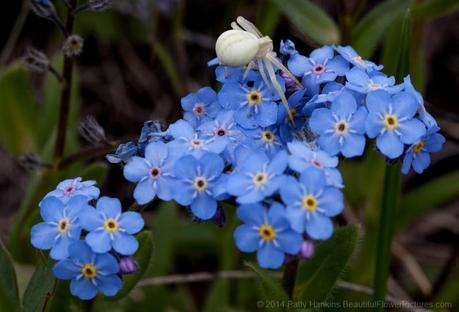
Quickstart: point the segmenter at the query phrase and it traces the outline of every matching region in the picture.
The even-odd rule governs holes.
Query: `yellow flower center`
[[[347,122],[343,121],[339,121],[341,122],[336,123],[335,128],[336,133],[342,135],[347,133],[348,131],[348,126]]]
[[[113,233],[118,231],[119,225],[118,223],[115,219],[111,218],[110,218],[105,221],[104,226],[105,231],[110,232],[108,233]]]
[[[253,178],[253,183],[258,187],[262,186],[268,182],[268,175],[264,172],[259,172],[261,173],[257,173]]]
[[[259,228],[259,234],[263,240],[269,241],[273,240],[276,236],[276,232],[273,228],[272,226],[265,224]]]
[[[247,100],[250,105],[256,105],[260,104],[262,100],[262,96],[261,92],[253,90],[247,94]]]
[[[267,143],[273,143],[275,138],[274,134],[270,131],[269,130],[265,131],[262,131],[262,132],[261,136],[263,141]]]
[[[311,195],[308,195],[303,198],[303,208],[307,210],[307,211],[314,212],[316,209],[318,205],[318,201],[315,197]]]
[[[295,116],[297,113],[297,111],[295,107],[292,107],[289,109],[292,116]]]
[[[193,185],[196,190],[201,192],[206,190],[208,186],[208,183],[206,178],[204,177],[196,177],[194,180]]]
[[[415,144],[413,148],[413,152],[416,154],[422,151],[423,148],[425,143],[423,142],[425,141],[421,140],[419,142]]]
[[[387,114],[384,118],[384,126],[386,129],[390,129],[390,130],[394,129],[398,127],[398,120],[396,116],[395,115]]]
[[[63,234],[68,232],[70,228],[70,220],[68,218],[64,218],[60,220],[58,224],[58,231]]]
[[[354,56],[352,59],[353,61],[362,66],[366,64],[365,63],[364,60],[360,57],[362,56]]]
[[[97,276],[97,272],[95,266],[93,265],[94,264],[89,263],[85,264],[81,267],[81,271],[84,277],[89,279],[94,278]]]

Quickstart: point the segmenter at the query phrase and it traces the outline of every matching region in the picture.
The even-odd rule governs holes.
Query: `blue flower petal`
[[[208,153],[206,154],[200,158],[199,162],[201,166],[202,172],[203,175],[208,178],[214,178],[220,176],[224,168],[224,162],[222,158],[218,155],[213,153]]]
[[[80,215],[79,213],[79,217],[81,224],[81,226],[88,231],[92,231],[99,227],[103,225],[104,220],[102,216],[97,210],[90,206],[86,206],[86,207],[82,209]]]
[[[257,252],[257,260],[260,267],[268,269],[276,269],[282,266],[284,259],[284,253],[278,249],[271,243],[265,243]]]
[[[402,142],[401,144],[399,137],[392,131],[386,131],[385,133],[377,137],[376,144],[379,150],[386,156],[392,159],[399,157],[403,152],[404,148],[404,146]]]
[[[406,144],[413,144],[419,141],[421,138],[426,132],[426,128],[424,124],[420,121],[417,119],[410,119],[412,120],[407,120],[399,123],[397,130],[401,133],[400,138],[401,141]]]
[[[303,233],[304,231],[306,211],[303,208],[299,207],[287,206],[286,211],[286,216],[290,223],[291,227],[295,232],[299,233]]]
[[[102,276],[97,279],[98,283],[98,289],[106,296],[115,296],[121,288],[122,288],[123,284],[120,278],[116,275],[112,275],[108,276]]]
[[[299,184],[295,178],[291,176],[287,176],[284,182],[280,189],[280,193],[282,200],[285,204],[289,206],[294,204],[301,198],[302,194],[301,188],[300,188]]]
[[[121,203],[119,199],[105,196],[100,198],[97,202],[96,207],[97,211],[104,213],[106,217],[110,218],[114,218],[118,217],[121,213]]]
[[[239,219],[240,219],[245,223],[252,225],[258,226],[262,224],[263,224],[264,220],[265,210],[260,204],[248,204],[244,205],[241,205],[237,210],[237,214]]]
[[[258,115],[257,113],[254,117],[257,124],[262,127],[267,127],[272,125],[276,123],[277,119],[278,109],[278,105],[274,102],[265,102],[260,105]]]
[[[314,132],[318,134],[322,134],[325,131],[333,127],[334,127],[335,121],[332,116],[332,114],[330,110],[326,108],[320,108],[315,110],[314,110],[309,121],[309,125]]]
[[[288,68],[294,76],[300,77],[304,75],[304,73],[310,70],[311,66],[307,57],[304,56],[299,54],[293,54],[289,59],[287,65],[288,63]]]
[[[190,155],[186,155],[179,159],[175,162],[174,171],[174,176],[183,179],[187,178],[188,179],[193,179],[196,175],[196,169],[198,165],[198,161],[194,157]]]
[[[203,220],[207,220],[211,218],[215,215],[217,208],[217,204],[216,200],[211,197],[208,194],[204,193],[200,193],[191,204],[191,209],[194,215]]]
[[[58,234],[57,226],[45,223],[40,223],[33,226],[31,230],[31,242],[33,246],[39,249],[46,250],[52,248],[55,242],[55,238]]]
[[[340,137],[337,135],[333,133],[326,133],[321,135],[317,141],[318,145],[324,150],[332,156],[334,156],[339,153],[339,152],[341,148],[340,141]]]
[[[342,154],[347,158],[355,157],[356,156],[360,156],[363,154],[366,142],[365,137],[362,135],[353,134],[349,133],[344,140],[343,145],[341,149]]]
[[[424,152],[419,152],[413,160],[412,164],[414,171],[420,174],[428,167],[429,167],[431,160],[430,161],[430,156],[429,154]]]
[[[119,220],[119,224],[121,228],[125,230],[129,234],[134,234],[140,231],[141,231],[144,226],[144,220],[140,214],[136,212],[130,211],[129,211],[122,214]]]
[[[377,113],[369,113],[365,124],[366,132],[368,136],[368,137],[373,138],[377,137],[381,132],[384,126],[380,116],[379,117]]]
[[[55,260],[60,260],[68,258],[69,254],[69,247],[70,245],[74,240],[69,239],[67,236],[63,235],[58,239],[53,247],[50,252],[50,257]]]
[[[282,150],[283,151],[278,152],[273,158],[267,168],[268,172],[276,174],[281,174],[286,170],[288,161],[288,155],[286,151]]]
[[[81,240],[77,240],[73,242],[72,243],[69,248],[69,254],[71,259],[76,259],[85,263],[89,263],[93,261],[93,256],[94,254],[88,244]]]
[[[109,251],[111,248],[111,240],[109,234],[104,230],[96,230],[98,231],[93,231],[87,234],[85,240],[94,252],[100,253],[104,253]]]
[[[311,52],[310,57],[312,59],[318,64],[324,64],[327,60],[332,58],[334,54],[333,49],[329,46],[324,46],[320,48],[318,48],[316,49]]]
[[[253,252],[257,250],[259,246],[260,238],[259,233],[255,230],[250,225],[246,224],[242,224],[237,227],[233,235],[236,245],[240,251],[245,252]]]
[[[393,104],[391,97],[388,92],[381,90],[377,90],[379,91],[375,91],[368,94],[366,100],[366,104],[367,108],[370,113],[378,113],[382,115],[384,115],[389,112],[388,111],[388,106]]]
[[[314,167],[310,167],[305,170],[301,173],[299,181],[304,185],[308,193],[312,195],[316,195],[321,192],[321,191],[324,187],[326,184],[326,179],[323,170],[318,169]]]
[[[179,191],[174,192],[174,200],[180,204],[186,206],[191,204],[193,200],[193,197],[194,189],[191,188],[190,184],[179,180],[178,179],[175,183],[175,190],[181,190]]]
[[[290,231],[285,231],[278,234],[275,239],[278,243],[280,249],[289,254],[294,254],[298,253],[301,247],[302,241],[303,243],[302,235],[293,231],[288,230]]]
[[[352,114],[356,111],[357,106],[356,102],[354,98],[350,93],[346,92],[344,92],[335,98],[333,102],[332,101],[331,110],[341,119],[346,119]]]
[[[124,168],[123,171],[124,176],[128,181],[133,182],[137,182],[149,174],[150,168],[147,163],[145,159],[142,158],[137,156],[133,156],[127,163]]]
[[[251,179],[247,175],[240,173],[236,172],[228,176],[227,182],[227,189],[228,193],[235,196],[239,196],[247,192],[247,191],[252,183]]]
[[[123,255],[130,255],[134,254],[137,250],[139,246],[139,243],[133,235],[126,234],[121,232],[118,232],[118,233],[114,235],[113,244],[113,249],[119,253]]]
[[[75,264],[72,260],[68,259],[66,259],[58,262],[57,262],[53,268],[53,274],[59,279],[64,280],[68,280],[72,279],[81,274],[81,268]]]
[[[241,204],[247,204],[256,203],[264,199],[265,198],[265,194],[263,192],[260,188],[254,188],[248,192],[244,193],[244,194],[237,197],[237,202]]]
[[[418,107],[416,100],[412,95],[407,92],[402,92],[395,94],[393,97],[393,111],[397,116],[402,117],[410,118],[414,116],[416,114]]]
[[[157,187],[157,197],[164,201],[169,201],[173,198],[175,181],[173,178],[169,177],[161,177],[158,182]]]
[[[70,284],[70,288],[72,295],[76,296],[83,300],[89,300],[95,297],[97,293],[97,289],[94,285],[89,279],[85,278],[80,278],[82,279],[73,279]]]
[[[159,141],[155,142],[153,142],[147,145],[146,149],[145,150],[145,158],[149,161],[152,166],[158,166],[164,162],[164,161],[168,156],[168,149],[167,145],[163,142]]]
[[[95,259],[95,263],[98,273],[102,274],[103,275],[115,274],[119,272],[119,265],[116,259],[110,254],[97,254],[96,258]]]
[[[49,222],[57,222],[62,218],[62,214],[64,206],[64,205],[58,198],[52,197],[46,197],[41,201],[39,205],[40,207],[40,213],[44,221]]]
[[[155,198],[157,189],[154,187],[154,183],[155,183],[152,179],[148,178],[146,178],[138,183],[135,188],[134,191],[133,196],[136,201],[139,205],[143,205],[148,203],[150,202]],[[157,184],[159,182],[157,181],[156,181]]]
[[[307,234],[313,239],[320,240],[325,240],[330,238],[333,232],[333,224],[329,218],[318,213],[312,213],[310,219],[306,222],[305,226]]]
[[[170,125],[168,131],[169,134],[176,139],[181,138],[183,138],[192,139],[194,132],[194,130],[189,123],[183,120],[179,120],[172,124]]]
[[[323,214],[328,217],[332,217],[337,215],[343,211],[344,207],[344,200],[342,192],[336,188],[332,187],[326,187],[319,199],[319,207],[324,210]]]

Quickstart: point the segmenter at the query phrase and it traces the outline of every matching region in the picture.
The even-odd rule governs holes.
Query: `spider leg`
[[[293,74],[279,61],[273,53],[267,53],[266,58],[283,72],[286,74],[296,83],[298,87],[303,88],[302,84],[301,84]]]
[[[270,78],[273,86],[276,90],[279,95],[286,110],[288,115],[289,120],[293,125],[293,116],[288,104],[288,102],[283,91],[276,78],[276,77],[272,64],[269,59],[264,59],[264,64],[266,65],[268,72]]]
[[[272,85],[269,81],[265,72],[264,68],[264,64],[262,60],[263,59],[257,59],[257,61],[258,69],[263,80],[266,86],[270,89],[271,93],[273,93],[272,86]]]
[[[242,26],[243,29],[251,33],[252,33],[258,37],[263,37],[262,33],[258,30],[254,24],[247,20],[243,17],[242,16],[238,16],[236,20],[238,24]]]
[[[242,29],[239,25],[238,26],[236,22],[232,22],[231,25],[232,29],[236,30],[240,30],[244,31],[244,29]]]
[[[255,67],[255,64],[253,60],[251,61],[250,61],[246,68],[245,73],[244,71],[243,79],[241,80],[245,81],[251,69]]]

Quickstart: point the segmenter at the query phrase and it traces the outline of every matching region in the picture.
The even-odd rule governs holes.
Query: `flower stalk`
[[[73,58],[69,56],[65,55],[64,57],[63,72],[62,76],[63,78],[61,85],[60,107],[58,125],[56,141],[54,151],[54,159],[61,159],[64,153],[66,140],[68,119],[70,110],[71,91],[73,72]],[[67,19],[66,26],[67,33],[72,33],[74,24],[74,16],[69,8],[67,15]],[[76,7],[76,0],[70,0],[71,7]]]
[[[379,228],[376,252],[374,275],[374,302],[380,302],[385,301],[387,284],[390,269],[391,249],[391,244],[393,236],[393,231],[400,194],[401,175],[400,172],[401,165],[398,163],[393,164],[387,163],[385,171],[383,195],[381,209],[381,213],[379,221]],[[396,78],[398,83],[402,82],[404,77],[409,73],[409,54],[410,46],[411,14],[409,8],[405,15],[402,27],[400,42],[400,48],[398,58]],[[383,305],[378,305],[378,311],[384,311]]]

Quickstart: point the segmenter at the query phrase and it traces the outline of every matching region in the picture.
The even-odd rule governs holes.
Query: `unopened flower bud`
[[[137,272],[138,270],[138,265],[136,261],[131,257],[127,256],[129,257],[121,257],[119,260],[119,274],[124,275],[132,274]]]
[[[50,62],[47,56],[43,53],[35,49],[28,49],[22,60],[24,65],[28,70],[41,73],[45,72],[49,69],[50,65]]]
[[[63,47],[63,51],[66,57],[73,57],[77,56],[82,53],[84,41],[83,38],[77,35],[72,35],[68,37],[64,43]]]
[[[297,53],[296,49],[295,48],[295,44],[290,40],[284,40],[286,41],[281,40],[280,47],[280,53],[285,56],[290,55]]]
[[[304,240],[302,244],[299,252],[298,255],[300,258],[305,260],[309,259],[313,257],[315,251],[315,247],[313,242],[309,240]]]
[[[282,71],[281,76],[284,80],[285,81],[285,85],[287,88],[291,88],[295,86],[295,81],[287,74],[283,72]]]
[[[54,6],[51,1],[47,0],[31,0],[31,6],[34,13],[38,16],[44,18],[50,19],[54,19],[56,15],[56,12]]]
[[[92,116],[87,116],[80,124],[78,129],[81,136],[87,141],[91,143],[98,143],[105,142],[106,138],[104,129],[100,126],[96,119]]]

